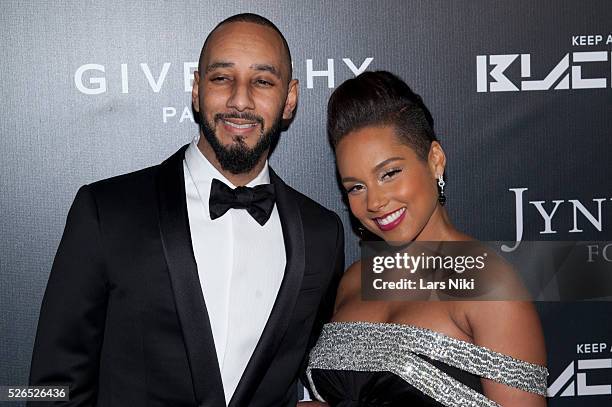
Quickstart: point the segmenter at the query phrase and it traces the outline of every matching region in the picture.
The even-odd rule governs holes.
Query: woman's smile
[[[406,212],[406,208],[402,206],[402,208],[382,216],[374,218],[374,220],[379,228],[383,231],[390,231],[396,227],[404,220]]]

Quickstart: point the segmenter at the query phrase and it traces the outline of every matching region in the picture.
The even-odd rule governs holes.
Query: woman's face
[[[401,244],[426,236],[431,240],[432,233],[422,233],[433,227],[432,218],[438,207],[437,176],[443,174],[445,161],[444,154],[438,142],[432,143],[427,163],[419,159],[412,148],[401,143],[392,126],[371,126],[354,131],[343,137],[336,147],[336,160],[342,183],[346,191],[352,213],[366,228],[386,241]]]

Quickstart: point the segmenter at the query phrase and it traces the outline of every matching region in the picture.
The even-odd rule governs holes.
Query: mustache
[[[214,115],[214,122],[216,123],[222,120],[229,119],[239,119],[251,121],[256,122],[263,127],[264,125],[264,120],[262,117],[249,112],[242,112],[244,113],[236,112],[229,113],[218,113]]]

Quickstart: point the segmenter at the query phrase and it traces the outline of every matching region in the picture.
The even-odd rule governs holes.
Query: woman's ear
[[[433,177],[436,178],[444,174],[446,163],[446,157],[444,151],[438,141],[432,141],[428,155],[428,164]]]

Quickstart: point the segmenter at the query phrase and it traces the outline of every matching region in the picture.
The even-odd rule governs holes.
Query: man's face
[[[223,169],[235,174],[248,172],[259,162],[267,157],[270,146],[278,136],[282,119],[291,119],[297,100],[297,81],[289,81],[289,70],[281,39],[272,28],[252,23],[236,22],[222,25],[210,36],[200,68],[200,72],[196,72],[192,95],[194,109],[200,113],[202,133],[214,152],[215,157]]]

